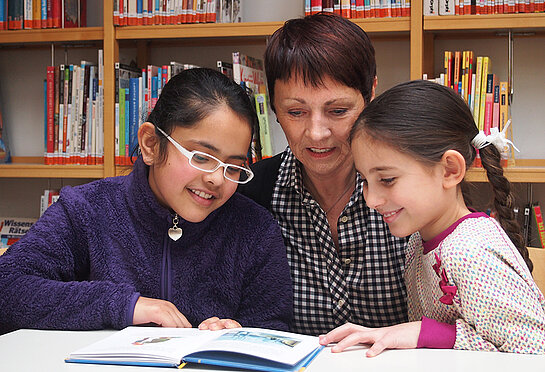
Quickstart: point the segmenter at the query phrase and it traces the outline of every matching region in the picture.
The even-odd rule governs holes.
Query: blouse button
[[[340,219],[340,220],[342,223],[346,223],[348,221],[348,217],[346,216],[342,216]]]
[[[341,307],[345,304],[345,301],[342,299],[338,301],[338,306]]]
[[[345,259],[344,258],[344,263],[345,265],[349,265],[351,263],[351,259],[349,258]]]

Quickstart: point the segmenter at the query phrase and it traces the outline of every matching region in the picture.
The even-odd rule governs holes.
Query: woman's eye
[[[381,179],[381,182],[387,185],[388,185],[392,184],[395,180],[395,177],[391,177],[393,178],[385,178]]]
[[[302,115],[302,111],[296,110],[292,110],[288,111],[288,113],[289,115],[294,117],[298,117]]]
[[[338,116],[343,115],[349,110],[342,108],[344,109],[334,109],[330,111],[332,114]]]

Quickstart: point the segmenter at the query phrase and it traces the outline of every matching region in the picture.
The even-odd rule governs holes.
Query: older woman
[[[294,320],[291,326],[292,331],[315,335],[328,332],[337,326],[350,322],[372,327],[391,325],[407,321],[406,296],[403,282],[404,250],[405,240],[392,236],[379,213],[367,207],[362,195],[362,178],[357,174],[347,140],[351,127],[366,104],[373,99],[377,82],[374,49],[366,33],[351,21],[328,13],[322,13],[290,20],[272,35],[265,53],[265,64],[272,107],[290,145],[284,152],[274,157],[257,163],[254,168],[255,179],[238,190],[269,209],[281,226],[289,260],[294,287]]]

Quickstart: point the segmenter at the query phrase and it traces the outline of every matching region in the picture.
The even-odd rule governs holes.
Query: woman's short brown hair
[[[272,35],[266,48],[264,59],[271,103],[274,110],[274,89],[276,80],[289,80],[293,75],[314,86],[318,86],[323,83],[323,79],[326,75],[345,85],[360,91],[366,103],[371,100],[376,72],[375,52],[371,42],[365,31],[352,22],[333,13],[319,13],[312,15],[286,21],[283,26]]]

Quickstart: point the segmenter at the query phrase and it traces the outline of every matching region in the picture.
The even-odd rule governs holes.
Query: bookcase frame
[[[43,157],[13,157],[13,163],[0,165],[0,178],[88,178],[95,179],[128,173],[128,166],[115,166],[115,133],[114,94],[115,90],[114,65],[119,59],[119,43],[126,40],[137,41],[138,53],[144,59],[147,52],[144,40],[176,39],[205,41],[213,46],[226,41],[244,42],[248,40],[266,43],[267,38],[284,22],[262,22],[136,26],[116,27],[113,23],[113,0],[103,0],[103,27],[92,27],[73,29],[55,29],[8,31],[0,31],[0,44],[42,44],[71,41],[88,41],[102,43],[104,52],[104,165],[42,165]],[[410,39],[410,79],[420,79],[425,72],[433,77],[433,68],[434,38],[437,33],[447,33],[471,32],[467,35],[505,30],[529,30],[539,33],[545,33],[545,13],[450,16],[423,16],[422,0],[412,0],[411,5],[411,17],[360,19],[354,19],[353,22],[363,28],[374,38],[395,36],[400,34]],[[542,159],[521,159],[516,161],[516,166],[507,168],[506,173],[511,182],[536,183],[545,183],[545,152]],[[471,182],[487,182],[483,169],[471,169],[466,178]]]

